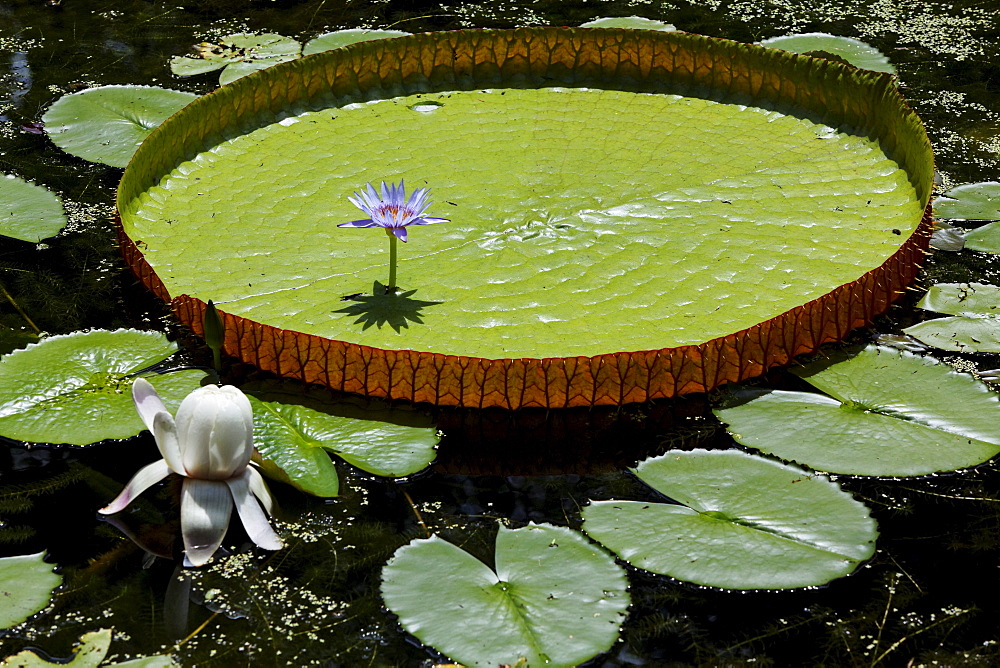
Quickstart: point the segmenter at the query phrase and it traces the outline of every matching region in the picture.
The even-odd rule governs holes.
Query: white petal
[[[274,515],[274,510],[276,505],[268,487],[262,476],[254,466],[248,466],[243,475],[247,481],[251,492],[260,501],[268,515]]]
[[[136,497],[151,486],[167,477],[171,471],[166,461],[161,459],[144,467],[137,472],[118,496],[107,506],[98,511],[103,514],[111,514],[121,511]]]
[[[183,483],[181,497],[181,527],[186,556],[194,566],[200,566],[209,561],[221,544],[227,531],[233,505],[232,495],[228,486],[223,482],[186,478]]]
[[[132,396],[137,411],[147,429],[153,432],[153,421],[157,413],[162,412],[167,412],[167,409],[154,388],[145,378],[137,378],[132,385]]]
[[[249,537],[260,547],[269,550],[278,550],[283,547],[283,543],[275,533],[261,507],[251,493],[246,475],[228,479],[226,483],[232,492],[238,514]]]
[[[177,412],[176,423],[184,469],[188,476],[205,480],[225,480],[242,471],[248,463],[252,454],[252,408],[246,396],[234,386],[205,386],[193,392],[185,398]]]
[[[174,420],[167,411],[161,411],[154,417],[152,429],[157,446],[166,463],[171,470],[181,475],[185,474],[176,425]]]

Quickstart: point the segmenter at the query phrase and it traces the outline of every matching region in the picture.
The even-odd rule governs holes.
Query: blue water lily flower
[[[370,218],[339,224],[338,227],[353,228],[381,227],[402,241],[407,242],[407,227],[411,225],[422,225],[449,222],[449,219],[426,216],[426,211],[432,202],[427,200],[429,188],[418,188],[406,199],[404,183],[402,179],[398,185],[381,182],[381,197],[369,182],[365,188],[348,198],[353,204],[370,216]]]

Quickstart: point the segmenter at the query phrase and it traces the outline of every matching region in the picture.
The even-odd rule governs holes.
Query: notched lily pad
[[[434,458],[439,440],[435,426],[425,414],[401,407],[390,407],[382,402],[357,399],[335,400],[329,393],[315,387],[304,392],[296,385],[275,382],[251,384],[243,388],[250,396],[255,418],[254,438],[265,472],[302,490],[318,496],[336,496],[339,491],[339,479],[330,453],[365,471],[384,477],[404,477],[426,468]]]
[[[113,639],[113,629],[101,629],[83,634],[73,652],[72,657],[67,660],[47,661],[31,650],[25,650],[0,661],[0,668],[44,668],[56,665],[69,666],[76,668],[97,668],[102,665],[111,668],[171,668],[179,665],[170,655],[159,655],[140,658],[118,663],[104,663]]]
[[[239,33],[226,36],[217,43],[203,42],[194,46],[193,55],[172,57],[170,61],[171,71],[178,76],[191,76],[221,69],[220,84],[225,84],[258,70],[297,58],[301,52],[301,46],[296,40],[274,33],[256,34]]]
[[[58,234],[68,221],[59,197],[45,188],[12,175],[0,175],[0,235],[28,242],[38,242]]]
[[[585,532],[637,568],[712,587],[743,590],[793,588],[818,585],[848,574],[873,554],[878,529],[867,508],[826,478],[790,465],[735,450],[721,451],[672,451],[644,461],[632,472],[654,489],[682,505],[631,501],[593,501],[583,512]]]
[[[655,30],[668,32],[677,30],[676,26],[664,22],[637,16],[631,16],[627,17],[603,17],[581,24],[580,27],[591,27],[614,28]]]
[[[806,392],[766,391],[749,395],[750,401],[715,412],[738,442],[761,451],[823,471],[867,476],[918,476],[976,465],[1000,454],[1000,400],[983,383],[936,360],[893,349],[872,346],[852,355],[842,354],[810,364],[795,373],[829,396]]]
[[[934,212],[939,218],[966,220],[1000,220],[1000,182],[981,182],[980,183],[966,184],[953,188],[934,200]]]
[[[149,86],[116,85],[93,88],[61,97],[42,115],[46,132],[55,144],[68,153],[86,160],[122,168],[126,167],[139,145],[162,122],[196,98],[196,94]]]
[[[569,528],[531,524],[518,530],[500,527],[496,540],[495,571],[465,551],[436,536],[414,541],[398,550],[383,570],[382,594],[387,607],[397,615],[404,628],[425,643],[467,666],[515,665],[523,658],[529,666],[575,666],[610,648],[618,636],[629,602],[626,574],[606,552]]]
[[[131,396],[131,385],[138,372],[164,360],[177,351],[177,346],[161,333],[122,329],[114,331],[97,330],[50,337],[0,358],[0,435],[22,441],[85,445],[112,438],[121,439],[136,435],[145,428],[134,407]],[[200,386],[207,373],[199,370],[184,370],[161,375],[145,374],[170,409],[175,410],[185,396]]]
[[[347,29],[327,33],[320,35],[306,43],[302,51],[304,56],[346,46],[360,42],[404,36],[411,34],[407,32],[394,30],[364,29]]]
[[[53,572],[53,565],[43,561],[44,553],[40,553],[0,558],[0,629],[10,628],[26,620],[32,615],[43,609],[49,602],[53,591],[61,584],[62,578]]]
[[[839,60],[860,68],[896,75],[895,68],[881,51],[862,41],[853,38],[816,32],[775,37],[761,41],[760,45],[800,54]]]

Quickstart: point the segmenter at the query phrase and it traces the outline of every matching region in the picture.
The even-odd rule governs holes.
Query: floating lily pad
[[[994,285],[978,283],[943,283],[932,285],[917,304],[919,308],[940,313],[955,315],[973,315],[988,316],[1000,314],[1000,287]]]
[[[309,55],[342,47],[359,42],[397,37],[409,35],[410,33],[402,31],[392,30],[364,29],[346,29],[320,35],[306,43],[302,51],[303,55]]]
[[[0,629],[7,629],[24,621],[48,605],[53,591],[61,584],[61,577],[53,572],[53,565],[44,562],[44,553],[33,554],[0,558]]]
[[[583,510],[584,531],[636,567],[702,585],[732,589],[781,589],[819,585],[850,573],[873,554],[878,529],[867,508],[824,477],[792,466],[735,450],[723,451],[672,451],[640,463],[634,472],[641,480],[681,505],[631,501],[596,501]]]
[[[127,165],[137,148],[158,125],[197,97],[191,93],[148,86],[116,86],[93,88],[61,97],[42,115],[46,131],[55,144],[68,153],[86,160],[123,168]]]
[[[1000,319],[996,316],[974,316],[964,315],[930,320],[922,322],[904,329],[905,333],[934,348],[967,353],[981,352],[988,353],[1000,353]]]
[[[68,221],[59,197],[45,188],[31,183],[12,175],[0,175],[0,235],[35,243],[58,234]]]
[[[84,445],[107,439],[121,439],[136,435],[145,428],[134,407],[131,396],[131,386],[136,373],[164,360],[178,350],[162,333],[122,329],[114,331],[97,330],[50,337],[0,358],[0,435],[17,440]],[[186,395],[201,385],[205,372],[197,370],[186,370],[159,375],[143,374],[155,387],[167,406],[174,411]]]
[[[416,540],[399,549],[383,570],[382,594],[388,608],[399,616],[401,626],[425,643],[466,666],[514,665],[523,657],[529,666],[575,666],[610,648],[616,640],[629,603],[626,574],[609,555],[574,531],[556,526],[531,524],[518,530],[500,527],[496,540],[495,571],[471,555],[437,536]]]
[[[918,476],[980,464],[1000,453],[1000,407],[997,396],[984,384],[936,360],[893,349],[873,346],[845,359],[841,355],[815,363],[795,372],[829,396],[811,393],[777,391],[748,394],[753,400],[715,413],[738,442],[776,456],[828,472],[875,476]]]
[[[976,251],[1000,254],[1000,223],[992,222],[969,231],[964,234],[964,247]]]
[[[258,70],[300,57],[301,46],[296,40],[277,34],[251,34],[241,33],[226,36],[217,43],[204,42],[195,46],[196,56],[176,56],[170,59],[171,72],[179,76],[191,76],[221,69],[220,84],[225,84]]]
[[[56,665],[69,666],[76,668],[97,668],[101,666],[124,668],[171,668],[179,665],[170,655],[150,656],[118,663],[104,663],[112,641],[112,629],[100,629],[101,630],[86,633],[80,638],[80,642],[73,650],[73,655],[69,660],[47,661],[31,650],[26,650],[0,661],[0,668],[44,668]]]
[[[933,201],[936,216],[947,219],[974,220],[1000,220],[1000,182],[982,182],[959,186],[948,191]]]
[[[775,37],[761,41],[761,45],[790,52],[821,57],[838,57],[850,64],[860,68],[896,75],[896,70],[884,54],[874,47],[858,39],[817,32]]]
[[[928,239],[919,228],[933,177],[929,146],[921,126],[884,76],[768,49],[681,33],[644,30],[531,28],[512,31],[461,31],[377,40],[300,59],[205,96],[159,132],[121,183],[118,202],[125,230],[138,244],[123,250],[137,272],[197,333],[207,298],[226,314],[226,352],[278,373],[350,392],[443,404],[514,407],[621,403],[696,391],[757,374],[871,321],[914,276]],[[421,229],[399,252],[400,288],[391,309],[405,313],[406,328],[379,319],[384,300],[367,293],[373,281],[384,279],[388,257],[384,234],[335,227],[360,215],[347,198],[365,184],[402,178],[412,187],[431,186],[432,214],[453,222]],[[213,251],[221,234],[230,252]]]
[[[966,246],[966,230],[959,228],[950,226],[940,221],[936,221],[935,228],[930,243],[932,249],[953,252],[961,251]]]
[[[600,18],[581,24],[580,27],[592,27],[653,30],[664,31],[676,31],[676,26],[659,21],[642,17],[634,16],[627,17],[606,17]]]
[[[265,472],[284,480],[304,491],[319,496],[336,496],[339,492],[338,474],[329,454],[335,455],[364,471],[386,477],[403,477],[425,469],[434,458],[439,440],[436,429],[427,416],[414,410],[355,400],[333,401],[328,393],[312,390],[307,393],[276,383],[246,385],[254,411],[254,442],[265,463]]]

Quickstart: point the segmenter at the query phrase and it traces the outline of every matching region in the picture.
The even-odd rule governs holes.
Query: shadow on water
[[[409,323],[424,324],[422,310],[443,302],[424,301],[411,298],[417,291],[416,289],[400,292],[389,292],[383,284],[375,280],[371,295],[361,294],[346,296],[342,299],[355,302],[333,312],[357,317],[353,324],[360,324],[363,332],[373,326],[380,328],[387,325],[397,332],[404,328],[409,328]]]

